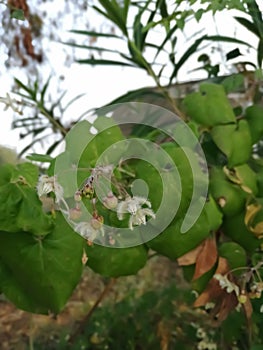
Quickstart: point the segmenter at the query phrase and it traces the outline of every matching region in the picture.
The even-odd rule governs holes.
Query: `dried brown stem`
[[[116,282],[116,278],[111,278],[109,282],[105,285],[105,287],[94,304],[89,311],[85,316],[79,323],[77,328],[73,331],[68,340],[69,345],[70,344],[73,344],[79,335],[82,334],[90,318],[96,309],[102,301],[107,295],[113,286]]]

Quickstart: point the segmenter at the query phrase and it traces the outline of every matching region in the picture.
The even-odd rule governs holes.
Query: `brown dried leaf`
[[[209,282],[207,288],[203,291],[205,292],[201,293],[194,303],[194,307],[200,307],[205,305],[206,303],[215,299],[222,293],[222,289],[219,285],[218,281],[216,279],[212,278]],[[222,274],[222,275],[226,274],[229,270],[228,264],[226,259],[221,257],[219,257],[217,270],[216,270],[215,274]]]
[[[238,300],[236,295],[234,292],[230,293],[227,293],[225,289],[221,291],[223,292],[222,293],[215,306],[211,313],[211,317],[213,318],[213,326],[218,325],[227,318],[230,312],[235,309],[238,304]]]
[[[238,305],[238,301],[237,296],[234,291],[231,293],[229,293],[219,285],[219,281],[214,278],[210,280],[210,281],[207,287],[203,293],[197,298],[194,304],[195,307],[203,306],[207,303],[211,301],[215,302],[215,305],[210,314],[213,320],[213,324],[216,325],[220,324],[224,320],[225,320],[231,311]],[[229,272],[229,268],[226,259],[220,257],[217,269],[216,274],[224,275]],[[228,276],[229,280],[233,279],[230,273]]]
[[[217,250],[216,242],[214,237],[210,237],[205,240],[202,248],[198,256],[197,257],[196,261],[195,274],[194,272],[193,280],[194,280],[198,278],[207,272],[216,264],[218,255]]]
[[[177,259],[179,266],[186,266],[190,265],[195,264],[198,256],[203,248],[204,242],[203,242],[195,248],[185,254]]]
[[[247,297],[246,302],[242,304],[243,309],[246,317],[249,323],[251,322],[252,312],[253,314],[253,309],[250,298],[249,297],[247,293],[246,292]]]

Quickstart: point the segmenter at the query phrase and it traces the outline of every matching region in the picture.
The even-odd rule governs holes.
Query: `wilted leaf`
[[[213,321],[217,324],[219,324],[226,319],[229,313],[237,306],[238,302],[237,296],[234,291],[229,293],[219,285],[219,281],[213,277],[210,281],[207,287],[203,293],[197,298],[194,304],[195,307],[200,307],[205,305],[209,302],[215,302],[215,305],[210,314]],[[229,271],[227,260],[221,257],[220,256],[216,274],[224,275],[228,272],[228,278],[231,279],[232,277]]]
[[[210,270],[215,264],[216,263],[218,254],[217,253],[217,248],[215,238],[210,237],[206,239],[202,245],[202,248],[199,255],[197,257],[195,271],[193,278],[193,280],[197,279],[198,278]]]
[[[203,306],[210,301],[217,298],[222,292],[223,291],[219,284],[217,280],[213,278],[214,279],[211,279],[207,287],[203,293],[201,293],[194,303],[194,307],[199,307]],[[226,259],[219,257],[218,264],[215,274],[219,274],[223,275],[227,273],[229,270],[228,264]]]
[[[181,266],[186,266],[190,265],[195,264],[198,256],[202,250],[203,248],[203,243],[202,243],[195,248],[178,258],[177,261],[180,267]]]

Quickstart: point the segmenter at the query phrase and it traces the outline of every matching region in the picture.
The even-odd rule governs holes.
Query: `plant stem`
[[[73,344],[77,337],[81,334],[82,334],[85,328],[87,323],[94,312],[99,305],[109,292],[113,286],[116,282],[116,278],[111,278],[109,282],[105,287],[100,295],[85,317],[79,322],[79,325],[75,331],[73,332],[72,333],[69,338],[68,341],[69,344]]]
[[[148,73],[154,80],[156,84],[159,89],[171,106],[173,110],[181,119],[185,121],[186,120],[186,116],[183,113],[177,106],[174,98],[171,97],[171,96],[165,87],[162,86],[158,78],[153,70],[149,65],[147,68]]]

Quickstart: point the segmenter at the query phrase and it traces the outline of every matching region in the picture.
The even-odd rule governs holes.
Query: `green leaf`
[[[262,37],[259,41],[257,49],[257,57],[258,67],[260,68],[262,67],[263,53],[263,39]]]
[[[195,92],[191,94],[187,95],[183,102],[186,109],[187,114],[189,114],[193,120],[204,126],[212,126],[224,124],[235,123],[235,116],[231,105],[225,93],[223,86],[217,84],[207,83],[200,84],[199,92]]]
[[[210,180],[209,184],[211,193],[216,202],[220,207],[225,216],[230,217],[235,215],[241,212],[244,208],[247,195],[239,186],[229,181],[225,175],[222,169],[217,167],[212,167],[210,170]]]
[[[96,272],[104,276],[109,277],[116,277],[130,275],[135,274],[146,264],[148,255],[146,246],[142,245],[134,247],[128,248],[115,248],[105,247],[95,244],[91,246],[87,246],[86,251],[88,259],[87,264],[92,269]]]
[[[107,65],[120,66],[124,66],[135,67],[135,65],[120,61],[109,60],[103,59],[98,59],[93,58],[89,59],[83,59],[77,60],[75,61],[81,64],[99,65]]]
[[[225,153],[228,158],[228,165],[230,168],[247,162],[250,157],[252,150],[252,141],[249,126],[247,120],[241,119],[237,126],[232,124],[226,125],[219,125],[212,128],[211,135],[214,141],[220,150]]]
[[[128,11],[128,6],[127,1],[123,9],[116,0],[99,0],[100,4],[104,8],[105,12],[96,6],[93,6],[94,9],[105,17],[107,18],[118,26],[125,36],[128,36],[128,32],[126,26],[127,15]]]
[[[34,161],[43,163],[48,162],[46,163],[51,163],[53,159],[54,158],[46,154],[31,153],[31,154],[26,157],[28,159],[32,161]]]
[[[251,135],[252,141],[253,144],[257,143],[263,136],[263,109],[261,105],[252,105],[247,108],[245,112],[245,117],[248,122]]]
[[[241,52],[240,52],[239,48],[236,48],[230,51],[226,54],[226,59],[227,61],[233,59],[237,57],[242,56]]]
[[[155,60],[159,54],[164,48],[165,45],[170,39],[174,33],[178,28],[177,24],[176,26],[175,24],[168,32],[165,37],[163,41],[160,45],[159,48],[156,53],[154,59]]]
[[[244,222],[245,213],[243,212],[242,212],[232,217],[226,218],[225,219],[223,225],[223,230],[224,234],[231,238],[233,241],[241,245],[247,252],[251,253],[255,251],[260,245],[260,240],[255,237],[252,232],[248,230]]]
[[[234,17],[236,20],[248,30],[254,34],[259,37],[259,33],[257,28],[254,23],[245,18],[241,17]]]
[[[106,52],[117,53],[117,51],[116,50],[106,49],[108,48],[99,47],[92,45],[80,45],[75,43],[67,42],[69,43],[63,42],[61,42],[62,44],[76,48],[84,49],[89,50],[97,51],[102,52]]]
[[[14,303],[17,307],[30,312],[43,314],[58,313],[64,306],[80,279],[82,272],[82,257],[84,245],[84,240],[77,234],[73,231],[64,219],[61,214],[57,213],[56,226],[51,234],[43,238],[32,236],[31,234],[24,232],[11,233],[7,232],[0,232],[0,273],[1,289],[9,300]]]
[[[159,235],[151,241],[147,242],[147,246],[152,249],[161,254],[169,258],[174,260],[188,252],[193,249],[201,243],[210,233],[210,229],[209,224],[204,210],[193,226],[185,233],[181,233],[181,228],[184,218],[176,220],[175,223],[167,228]]]
[[[15,9],[11,11],[11,18],[14,18],[15,19],[24,21],[25,20],[24,11],[21,9]]]
[[[255,0],[251,0],[249,1],[248,1],[247,5],[249,12],[250,15],[259,33],[259,38],[262,39],[263,39],[263,27],[262,14],[256,1]]]
[[[52,157],[47,154],[31,153],[30,155],[26,157],[26,158],[35,162],[46,163],[51,163],[53,159]]]
[[[35,188],[37,184],[39,175],[38,167],[37,166],[33,164],[28,162],[24,162],[24,163],[19,164],[14,168],[10,183],[11,182],[19,182],[21,178],[22,177],[26,184],[33,188]]]
[[[22,230],[31,232],[37,235],[46,235],[51,231],[53,223],[53,219],[42,211],[42,204],[37,195],[36,190],[31,188],[26,185],[17,183],[9,183],[0,187],[0,196],[1,200],[0,205],[0,230],[14,232]]]
[[[0,166],[0,186],[4,185],[10,182],[14,169],[14,166],[10,164],[4,164]]]
[[[220,245],[218,249],[219,255],[224,258],[228,260],[229,266],[231,270],[238,269],[236,268],[244,267],[244,269],[247,265],[247,257],[246,252],[244,248],[238,244],[234,242],[225,242]],[[235,273],[241,274],[244,273],[244,270],[239,270]]]
[[[190,56],[196,52],[199,46],[203,41],[221,42],[227,42],[245,45],[249,47],[251,47],[251,45],[246,42],[232,37],[220,36],[221,35],[209,36],[205,35],[195,41],[185,52],[181,57],[175,66],[174,70],[171,75],[170,80],[170,84],[177,75],[179,70],[182,66],[188,59]]]
[[[123,38],[114,34],[106,33],[100,33],[92,31],[76,30],[70,30],[71,33],[73,33],[77,34],[90,36],[94,37],[98,37],[113,38],[121,39]]]

